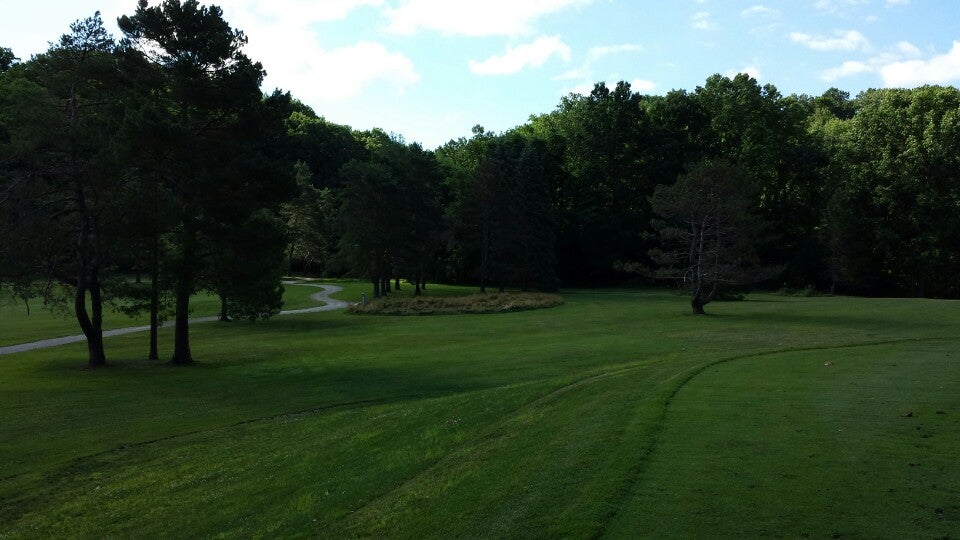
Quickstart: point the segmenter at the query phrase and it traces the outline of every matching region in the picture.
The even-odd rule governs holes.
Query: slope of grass
[[[109,338],[115,366],[102,370],[85,370],[82,345],[14,355],[0,361],[0,536],[209,536],[446,537],[459,536],[564,537],[613,536],[956,536],[960,531],[960,464],[956,460],[960,374],[957,302],[751,296],[748,301],[715,305],[709,317],[690,317],[684,300],[666,293],[635,291],[571,291],[555,309],[501,314],[426,318],[352,317],[341,312],[295,316],[251,324],[199,325],[192,330],[196,367],[180,369],[138,360],[144,336]],[[356,294],[367,285],[356,282],[340,294]]]

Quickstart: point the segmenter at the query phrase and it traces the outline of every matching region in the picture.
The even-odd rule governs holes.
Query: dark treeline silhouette
[[[606,285],[670,277],[696,286],[694,310],[723,290],[762,280],[768,285],[867,295],[960,297],[960,92],[952,87],[870,90],[854,98],[834,88],[817,97],[783,94],[745,75],[709,77],[701,87],[654,96],[637,94],[624,82],[563,98],[555,110],[499,135],[476,126],[470,135],[430,151],[380,130],[359,131],[329,122],[286,93],[262,94],[263,67],[243,54],[246,37],[223,19],[221,10],[192,1],[167,0],[154,8],[141,1],[132,15],[119,18],[120,40],[106,33],[98,15],[76,23],[49,51],[21,62],[10,49],[0,47],[0,287],[22,299],[39,296],[53,304],[69,293],[79,325],[89,341],[90,365],[103,365],[102,310],[108,300],[130,313],[150,312],[153,329],[148,356],[157,358],[156,328],[166,316],[176,320],[174,363],[191,363],[188,322],[190,294],[206,289],[222,298],[222,319],[267,317],[279,310],[283,271],[361,276],[372,282],[376,296],[391,293],[406,280],[417,295],[431,280],[475,284],[482,290],[507,288],[551,290],[561,285]],[[698,239],[703,245],[679,249],[678,239]]]

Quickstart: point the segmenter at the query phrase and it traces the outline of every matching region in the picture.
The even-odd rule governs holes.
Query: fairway
[[[280,317],[263,322],[197,325],[192,331],[196,366],[178,368],[144,361],[145,335],[107,338],[111,368],[86,370],[81,344],[0,357],[0,537],[200,536],[447,537],[954,537],[960,534],[960,337],[960,304],[951,301],[750,295],[746,301],[710,304],[710,317],[689,316],[687,300],[666,292],[619,290],[564,291],[564,304],[555,308],[503,314],[406,317],[362,316],[336,312]],[[339,297],[353,301],[367,285],[348,281]],[[171,330],[161,332],[161,358],[169,354]],[[454,294],[463,290],[431,286],[428,294]]]

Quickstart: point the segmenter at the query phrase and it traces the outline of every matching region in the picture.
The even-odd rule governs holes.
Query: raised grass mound
[[[563,298],[554,294],[519,292],[491,293],[451,297],[398,297],[390,296],[370,301],[364,306],[358,304],[348,308],[348,312],[362,314],[395,315],[437,315],[494,313],[520,311],[553,307],[563,304]]]

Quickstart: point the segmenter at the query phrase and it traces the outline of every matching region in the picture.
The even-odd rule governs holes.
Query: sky
[[[868,88],[960,84],[960,0],[545,0],[219,0],[228,23],[248,34],[247,56],[262,63],[267,73],[264,90],[285,89],[328,120],[361,129],[380,128],[432,148],[469,133],[476,123],[498,133],[524,123],[530,115],[551,112],[569,92],[588,93],[596,81],[627,81],[642,94],[663,94],[673,89],[693,90],[713,74],[747,73],[763,84],[773,84],[783,93],[818,95],[832,86],[856,94]],[[0,0],[0,46],[10,47],[22,60],[46,50],[74,21],[100,11],[108,27],[117,37],[116,17],[134,12],[137,0]]]

